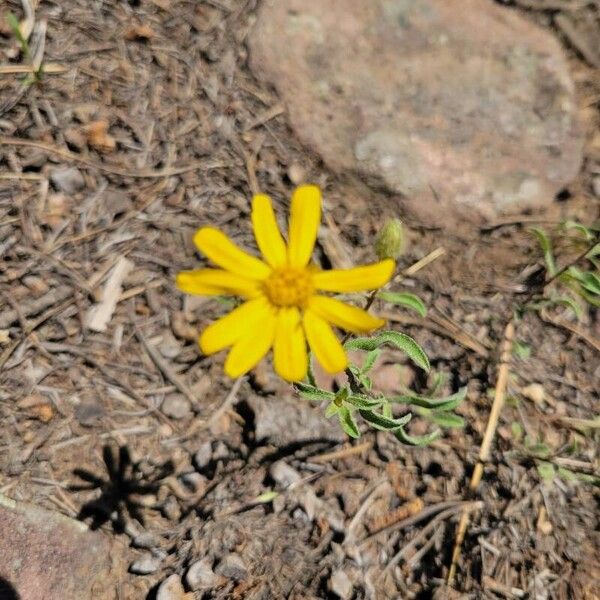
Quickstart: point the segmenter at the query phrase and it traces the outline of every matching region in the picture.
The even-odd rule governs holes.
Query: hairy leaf
[[[394,434],[400,442],[407,445],[416,446],[425,446],[429,444],[437,439],[441,436],[441,430],[435,430],[428,434],[421,436],[412,436],[406,433],[403,428],[401,428],[394,432]]]
[[[345,348],[349,350],[358,350],[371,351],[385,344],[391,345],[405,352],[410,359],[418,366],[428,372],[430,368],[430,364],[426,354],[416,341],[408,335],[394,331],[385,331],[371,338],[359,337],[346,342]]]
[[[362,366],[361,371],[363,374],[369,372],[381,354],[381,349],[377,348],[368,353]]]
[[[297,382],[295,386],[300,395],[305,398],[314,401],[320,402],[325,401],[329,401],[333,400],[336,396],[332,392],[326,391],[314,386],[305,383]]]
[[[412,417],[411,412],[397,419],[391,418],[382,414],[379,414],[371,410],[359,409],[360,415],[372,426],[376,429],[393,432],[400,428],[404,425],[409,422]]]
[[[441,411],[448,411],[453,410],[465,399],[467,391],[467,387],[463,387],[457,392],[449,396],[442,398],[432,398],[416,395],[406,395],[387,398],[390,402],[415,405],[423,408]]]
[[[377,294],[377,297],[387,302],[397,305],[403,306],[411,309],[418,313],[422,317],[426,317],[427,310],[422,300],[416,295],[408,293],[401,293],[384,291]]]
[[[465,424],[464,419],[460,416],[454,413],[441,411],[441,412],[436,411],[432,411],[428,416],[429,419],[438,425],[442,427],[449,428],[464,428]]]
[[[360,432],[357,425],[355,420],[350,410],[346,407],[341,407],[338,413],[340,423],[342,427],[346,434],[353,438],[357,438],[360,437]]]

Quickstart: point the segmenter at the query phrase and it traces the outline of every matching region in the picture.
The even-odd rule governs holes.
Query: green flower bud
[[[404,247],[404,235],[402,223],[399,219],[389,219],[378,234],[375,243],[375,251],[380,260],[389,259],[396,259],[402,254]]]

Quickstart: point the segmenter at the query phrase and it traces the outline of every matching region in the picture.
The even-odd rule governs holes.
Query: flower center
[[[314,289],[312,278],[307,270],[288,267],[284,267],[279,269],[274,270],[270,276],[263,283],[265,292],[271,303],[277,306],[294,306],[303,307],[309,298],[313,293]]]

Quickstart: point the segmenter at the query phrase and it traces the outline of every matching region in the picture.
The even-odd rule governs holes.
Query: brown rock
[[[582,137],[577,121],[573,87],[565,58],[555,38],[512,11],[485,0],[465,0],[459,4],[445,0],[331,0],[324,11],[322,0],[266,0],[261,6],[255,28],[250,37],[251,65],[256,75],[274,84],[288,109],[290,121],[302,141],[319,153],[334,172],[355,172],[369,182],[401,196],[403,204],[426,224],[444,225],[465,221],[478,223],[505,214],[545,207],[562,187],[576,175],[581,161]]]
[[[19,600],[63,600],[70,597],[79,600],[113,600],[114,581],[110,584],[109,571],[110,567],[109,544],[101,534],[89,531],[85,525],[57,513],[51,512],[30,504],[17,503],[0,494],[0,583],[3,579],[14,589]]]

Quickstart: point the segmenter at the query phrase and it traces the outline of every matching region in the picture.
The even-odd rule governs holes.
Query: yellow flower
[[[231,347],[225,363],[225,371],[232,379],[248,372],[273,348],[275,371],[287,381],[300,381],[306,376],[308,364],[306,342],[326,372],[335,373],[345,370],[348,363],[346,354],[331,325],[356,333],[368,332],[382,326],[385,322],[360,309],[318,292],[352,292],[376,289],[386,284],[393,274],[395,263],[389,259],[370,265],[344,270],[321,270],[309,263],[317,236],[321,213],[321,195],[318,186],[306,185],[297,188],[292,196],[287,245],[278,229],[270,198],[262,194],[255,195],[252,204],[252,223],[257,244],[265,261],[243,252],[217,229],[205,226],[195,233],[194,242],[198,249],[220,268],[185,271],[177,275],[177,285],[183,292],[200,295],[236,295],[245,299],[244,303],[206,328],[200,336],[199,343],[202,352],[209,355]]]

